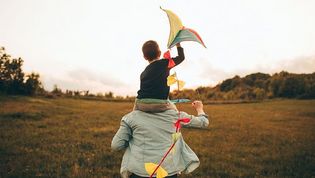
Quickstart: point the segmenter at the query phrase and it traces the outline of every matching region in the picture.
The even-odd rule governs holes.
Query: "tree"
[[[300,96],[301,98],[306,99],[315,99],[315,72],[309,75],[305,74],[304,78],[303,76],[305,83],[305,93]]]
[[[280,85],[279,92],[279,96],[284,97],[293,98],[303,94],[304,92],[305,87],[303,86],[305,85],[304,82],[303,78],[301,78],[297,76],[292,75],[288,75],[282,80],[282,84]]]
[[[244,80],[244,83],[250,86],[256,86],[254,87],[264,88],[265,81],[267,81],[270,77],[270,75],[268,74],[266,74],[258,72],[259,73],[255,73],[245,76],[243,80]]]
[[[51,93],[57,95],[57,96],[61,96],[62,94],[62,90],[59,88],[57,88],[59,87],[55,84],[53,89]]]
[[[276,74],[274,74],[270,80],[269,87],[268,86],[269,90],[270,91],[271,91],[273,97],[278,97],[280,92],[280,86],[282,85],[282,81],[280,75]]]
[[[7,60],[7,57],[5,53],[5,49],[4,47],[0,47],[0,93],[4,93],[6,92],[6,88],[7,88],[5,79],[4,75],[5,67],[4,65],[6,60]]]
[[[41,83],[39,79],[39,74],[33,73],[26,75],[25,79],[25,74],[22,69],[23,64],[24,62],[22,58],[13,58],[5,52],[5,48],[4,47],[0,47],[0,93],[4,94],[21,95],[34,95],[38,92],[40,91],[44,91],[44,90]]]
[[[224,80],[221,84],[220,86],[220,90],[226,92],[227,92],[233,89],[241,84],[241,78],[237,75],[231,79]]]
[[[8,94],[21,94],[23,93],[24,75],[25,75],[22,69],[23,62],[22,58],[13,59],[12,60],[10,55],[6,54],[5,49],[6,48],[2,47],[0,49],[0,89],[1,93]]]
[[[20,58],[16,59],[12,59],[10,63],[8,62],[7,70],[8,72],[7,74],[9,78],[9,86],[8,94],[21,94],[24,92],[23,89],[24,77],[25,75],[23,71],[22,70],[22,66],[24,61]]]
[[[104,97],[105,95],[105,98],[110,99],[112,99],[114,96],[113,92],[109,91],[110,92],[105,93]]]
[[[39,80],[40,76],[39,74],[32,72],[31,74],[27,75],[27,78],[25,84],[25,94],[30,95],[35,95],[43,91],[43,87],[41,81]]]
[[[260,88],[255,88],[253,91],[254,94],[256,99],[261,100],[265,98],[266,97],[266,93],[264,89]]]

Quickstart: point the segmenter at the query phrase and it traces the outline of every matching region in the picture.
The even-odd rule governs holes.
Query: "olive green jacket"
[[[145,163],[153,163],[158,164],[173,142],[172,135],[175,131],[174,123],[176,122],[179,117],[179,112],[175,109],[169,109],[162,112],[151,113],[135,110],[129,113],[122,118],[120,126],[112,141],[111,146],[113,150],[125,150],[121,165],[121,170],[120,170],[122,177],[127,177],[132,173],[145,177],[149,177],[149,176],[145,169]],[[185,142],[182,136],[177,141],[174,149],[165,159],[161,166],[171,175],[177,174],[182,172],[189,173],[198,167],[200,163],[197,156]],[[181,126],[185,127],[204,128],[208,126],[209,122],[207,115],[202,115],[196,116],[190,115],[184,112],[180,112],[180,118],[191,118],[190,122]]]

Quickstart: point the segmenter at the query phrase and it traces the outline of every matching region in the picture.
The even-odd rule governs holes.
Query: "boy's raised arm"
[[[180,44],[181,43],[177,43],[176,45],[178,53],[178,56],[174,58],[173,59],[175,63],[175,65],[177,65],[181,63],[185,58],[184,51]]]

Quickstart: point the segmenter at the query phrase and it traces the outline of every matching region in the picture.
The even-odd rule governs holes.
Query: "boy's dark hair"
[[[159,46],[156,41],[150,40],[146,42],[145,42],[142,47],[142,51],[144,56],[146,60],[151,61],[160,57],[161,53],[160,48],[159,50]]]

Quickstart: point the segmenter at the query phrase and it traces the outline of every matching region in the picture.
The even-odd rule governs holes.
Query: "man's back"
[[[153,163],[158,164],[164,155],[173,143],[172,135],[175,131],[174,123],[178,120],[178,112],[174,110],[169,110],[158,113],[148,113],[136,110],[124,116],[122,119],[120,128],[113,139],[112,144],[112,149],[126,149],[122,162],[121,171],[122,175],[131,172],[140,176],[148,176],[144,166],[145,163]],[[168,155],[162,165],[163,168],[171,175],[180,172],[190,172],[199,166],[199,159],[184,141],[181,136],[177,142],[176,142],[174,151]],[[207,127],[208,123],[208,119],[204,115],[196,117],[181,111],[181,118],[185,117],[191,119],[191,122],[185,125],[189,127]]]

